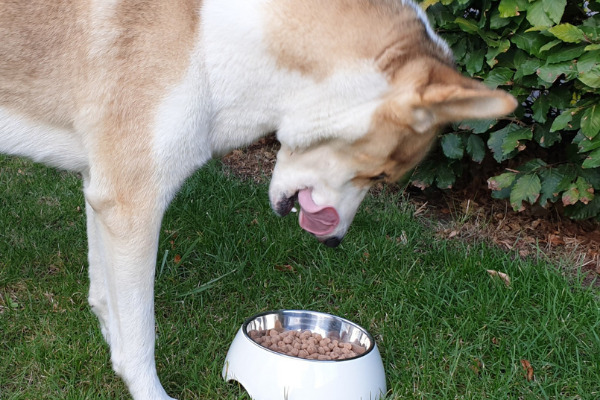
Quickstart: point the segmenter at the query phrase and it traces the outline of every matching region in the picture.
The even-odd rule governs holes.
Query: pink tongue
[[[339,217],[337,211],[332,207],[320,206],[314,203],[311,195],[312,189],[303,189],[298,194],[298,198],[301,208],[299,215],[299,225],[305,230],[318,236],[323,236],[329,234],[336,228],[339,223]]]

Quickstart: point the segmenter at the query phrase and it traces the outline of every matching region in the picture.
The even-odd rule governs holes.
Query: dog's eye
[[[384,172],[381,173],[375,176],[370,177],[369,179],[372,181],[378,181],[383,180],[387,178],[388,178],[388,174]]]

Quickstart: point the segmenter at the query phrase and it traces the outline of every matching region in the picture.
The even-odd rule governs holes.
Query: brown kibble
[[[248,336],[258,344],[271,350],[294,357],[315,360],[341,360],[353,358],[366,352],[366,348],[357,343],[348,343],[327,337],[323,338],[320,334],[314,334],[309,331],[285,331],[277,328],[262,331],[256,330],[248,331]]]
[[[307,331],[303,331],[299,336],[301,339],[305,339],[311,336],[311,332],[306,330]]]

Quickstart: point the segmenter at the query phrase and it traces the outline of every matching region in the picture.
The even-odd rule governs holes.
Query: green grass
[[[269,209],[266,187],[243,183],[223,176],[219,162],[213,162],[189,180],[169,209],[164,221],[157,266],[156,299],[158,346],[156,355],[159,375],[168,392],[181,399],[249,399],[241,387],[223,382],[220,375],[227,348],[245,318],[263,310],[283,308],[312,309],[344,316],[367,328],[376,338],[384,362],[391,399],[600,399],[600,303],[596,293],[560,276],[555,267],[537,261],[526,261],[482,244],[468,244],[438,239],[412,216],[410,208],[397,194],[367,198],[340,248],[328,249],[300,230],[295,217],[277,218]],[[111,371],[108,350],[86,301],[88,285],[86,263],[85,226],[80,180],[75,176],[12,158],[0,158],[0,399],[128,399],[125,387]],[[513,281],[509,288],[486,273],[487,268],[507,273]],[[530,361],[536,378],[528,382],[520,360]]]

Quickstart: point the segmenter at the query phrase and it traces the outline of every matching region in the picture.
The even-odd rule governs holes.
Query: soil
[[[489,190],[485,185],[485,179],[479,179],[457,188],[447,191],[435,190],[422,191],[412,187],[408,188],[387,184],[386,190],[404,191],[404,195],[414,205],[415,215],[433,228],[438,236],[456,240],[471,241],[483,240],[520,256],[547,259],[561,266],[567,276],[574,276],[581,271],[585,275],[584,282],[600,288],[600,254],[600,224],[590,221],[572,221],[562,215],[559,209],[544,209],[540,207],[531,207],[522,212],[513,211],[508,201],[491,199]],[[251,180],[258,183],[269,182],[279,145],[275,137],[271,135],[244,149],[234,151],[223,157],[226,173],[230,173],[243,180]],[[374,196],[381,192],[382,186],[375,186],[371,191]]]

